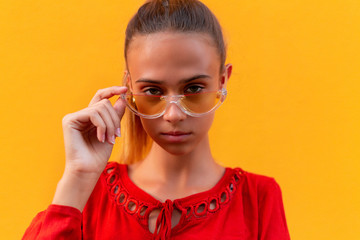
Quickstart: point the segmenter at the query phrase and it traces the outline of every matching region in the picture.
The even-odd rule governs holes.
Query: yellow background
[[[359,239],[360,233],[360,83],[360,0],[266,0],[250,1],[228,0],[206,0],[205,2],[217,15],[223,27],[229,45],[228,59],[234,66],[233,75],[228,85],[229,93],[228,99],[218,111],[216,120],[210,134],[214,155],[222,163],[229,166],[239,166],[248,171],[275,177],[282,189],[288,225],[292,239],[299,240]],[[58,181],[61,177],[64,165],[64,156],[61,120],[64,115],[85,108],[97,89],[120,84],[124,67],[123,52],[124,32],[127,22],[143,1],[68,1],[29,0],[15,1],[1,0],[0,5],[0,100],[1,107],[0,166],[0,239],[19,239],[34,216],[50,204]],[[118,145],[112,156],[113,161],[117,158]]]

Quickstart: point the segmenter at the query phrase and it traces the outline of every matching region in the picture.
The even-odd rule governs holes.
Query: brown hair
[[[190,32],[207,34],[211,37],[220,57],[220,72],[225,68],[226,48],[221,27],[216,17],[204,4],[197,0],[150,0],[141,6],[129,22],[126,31],[124,53],[126,64],[127,62],[127,53],[131,42],[134,36],[138,34],[143,35],[168,31],[192,33]],[[147,153],[150,148],[152,141],[147,135],[142,126],[140,118],[129,111],[126,111],[124,125],[122,161],[129,164],[141,160]]]

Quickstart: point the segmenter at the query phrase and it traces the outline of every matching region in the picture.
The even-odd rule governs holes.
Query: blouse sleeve
[[[260,195],[259,202],[259,239],[264,240],[290,240],[290,237],[286,221],[283,203],[281,191],[280,187],[276,181],[272,178],[268,183],[264,185]]]
[[[27,240],[60,239],[75,240],[80,240],[82,236],[81,230],[82,220],[82,213],[77,209],[69,206],[65,206],[52,204],[44,211],[38,213],[32,221],[30,225],[27,229],[22,239]]]

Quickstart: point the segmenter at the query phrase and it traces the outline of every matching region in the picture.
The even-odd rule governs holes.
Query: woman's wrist
[[[52,203],[53,204],[68,206],[73,207],[78,209],[82,212],[98,180],[99,176],[92,174],[86,174],[80,175],[82,174],[74,173],[69,171],[65,171],[63,176],[58,183],[54,197]]]

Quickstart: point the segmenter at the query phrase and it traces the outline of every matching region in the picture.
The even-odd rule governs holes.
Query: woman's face
[[[160,95],[179,95],[189,93],[194,93],[200,91],[215,91],[220,89],[224,83],[224,75],[220,74],[220,60],[216,49],[212,43],[212,39],[207,34],[187,33],[162,32],[146,35],[136,35],[130,44],[127,55],[127,60],[128,70],[131,77],[129,78],[131,89],[134,93],[144,93]],[[186,114],[175,104],[171,103],[168,107],[163,116],[155,119],[149,119],[141,118],[143,126],[148,135],[160,146],[169,153],[176,155],[181,155],[189,153],[195,149],[200,143],[207,140],[207,133],[213,121],[214,116],[214,112],[208,114],[201,117],[192,117]]]

